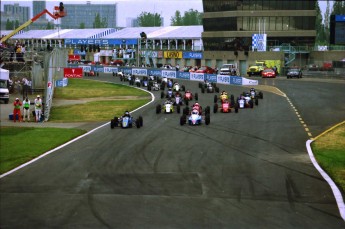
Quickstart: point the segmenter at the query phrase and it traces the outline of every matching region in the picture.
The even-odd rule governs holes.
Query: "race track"
[[[260,79],[259,89],[263,91],[264,97],[255,108],[227,114],[212,112],[214,94],[202,94],[196,82],[180,81],[186,88],[199,93],[199,103],[204,107],[211,106],[211,125],[193,126],[179,126],[179,114],[155,114],[155,106],[164,101],[160,99],[160,92],[152,92],[156,97],[156,101],[132,114],[136,117],[142,114],[144,121],[143,129],[112,129],[107,125],[79,140],[0,180],[0,228],[98,228],[145,228],[149,229],[176,228],[196,229],[221,228],[344,228],[345,224],[341,218],[333,195],[330,188],[310,162],[306,149],[305,143],[310,137],[315,137],[331,126],[343,121],[345,117],[344,92],[345,82],[322,81],[303,79]],[[225,90],[236,97],[243,91],[249,91],[248,87],[219,85],[221,90]],[[99,79],[107,81],[120,82],[118,78],[103,74]]]

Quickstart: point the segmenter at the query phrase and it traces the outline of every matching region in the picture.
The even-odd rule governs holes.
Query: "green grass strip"
[[[328,133],[318,138],[312,144],[312,149],[316,159],[321,167],[322,167],[333,180],[344,192],[345,188],[345,125],[341,125]]]
[[[46,152],[58,146],[67,142],[72,139],[85,133],[86,131],[78,129],[49,128],[20,127],[0,127],[0,139],[1,137],[0,146],[1,151],[0,156],[0,173],[2,174],[24,163],[29,161]]]

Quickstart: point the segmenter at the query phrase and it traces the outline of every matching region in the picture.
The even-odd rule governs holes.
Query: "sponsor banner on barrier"
[[[148,69],[148,75],[151,76],[159,76],[160,78],[161,74],[161,70],[155,69]]]
[[[243,76],[242,81],[242,85],[259,85],[258,82],[258,80],[254,80],[245,78]]]
[[[83,74],[83,69],[81,68],[64,68],[64,77],[67,78],[82,78]]]
[[[79,55],[68,55],[68,60],[71,61],[80,61],[81,60],[81,56]]]
[[[87,73],[91,71],[91,66],[89,65],[85,66],[81,65],[79,67],[83,69],[84,70],[82,71]]]
[[[164,51],[164,58],[173,59],[181,59],[182,57],[182,51]]]
[[[186,59],[203,59],[203,53],[201,52],[183,52],[183,58]]]
[[[104,67],[104,73],[117,73],[118,72],[118,68],[116,67]]]
[[[61,80],[56,80],[55,83],[55,87],[66,87],[68,84],[68,78],[64,78]]]
[[[190,73],[190,80],[197,81],[204,81],[204,73]]]
[[[78,49],[74,49],[74,55],[84,55],[85,57],[86,53],[85,51],[82,51]]]
[[[162,70],[161,76],[163,77],[172,78],[176,78],[176,71],[172,70]]]
[[[217,76],[217,83],[224,84],[230,84],[230,76],[218,75]]]
[[[92,70],[95,72],[99,72],[103,73],[104,71],[104,67],[102,66],[92,66]]]
[[[216,84],[217,80],[217,75],[213,74],[205,74],[205,80],[207,80],[209,82],[215,82]]]
[[[178,79],[182,79],[189,80],[190,78],[190,73],[188,72],[177,72],[177,77]]]
[[[133,68],[132,71],[132,75],[134,75],[147,76],[147,69],[142,68],[138,69],[140,68]]]
[[[119,71],[125,74],[132,74],[132,69],[130,68],[122,67],[118,69],[120,70]]]
[[[235,85],[242,85],[242,77],[232,76],[230,76],[230,84]]]

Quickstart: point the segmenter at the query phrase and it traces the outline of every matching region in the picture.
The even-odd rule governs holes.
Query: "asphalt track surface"
[[[147,106],[132,114],[136,117],[142,114],[144,121],[143,129],[111,129],[109,124],[0,180],[0,228],[145,228],[187,228],[323,228],[345,228],[345,223],[341,218],[331,189],[311,163],[307,153],[305,144],[307,140],[318,135],[330,127],[344,120],[345,112],[344,94],[345,82],[333,80],[288,79],[259,79],[264,97],[254,109],[241,110],[236,114],[211,113],[211,125],[191,126],[179,126],[179,114],[155,114],[155,106],[164,101],[160,99],[160,92],[153,92],[157,99]],[[199,94],[199,102],[204,108],[208,105],[212,107],[214,94],[202,94],[196,82],[181,81],[187,88]],[[249,89],[247,87],[219,85],[220,89],[236,96]],[[102,75],[101,80],[119,82],[118,78]]]

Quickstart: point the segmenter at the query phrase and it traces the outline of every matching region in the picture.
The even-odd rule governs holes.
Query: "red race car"
[[[217,113],[219,108],[222,114],[223,113],[230,113],[231,111],[232,106],[235,110],[235,113],[238,113],[238,107],[239,107],[237,103],[236,104],[232,104],[227,100],[225,100],[221,103],[220,108],[219,106],[216,102],[214,105],[214,108],[213,109],[214,113]]]
[[[184,100],[186,105],[188,105],[188,102],[192,100],[193,100],[193,95],[191,91],[190,90],[186,90],[184,94],[183,99]],[[199,94],[195,93],[194,97],[197,102],[198,99],[198,95]]]
[[[211,74],[215,74],[216,71],[212,68],[207,66],[203,66],[197,70],[196,73],[204,73]]]
[[[275,78],[276,76],[276,72],[272,69],[266,68],[268,69],[263,70],[261,74],[262,78]]]

